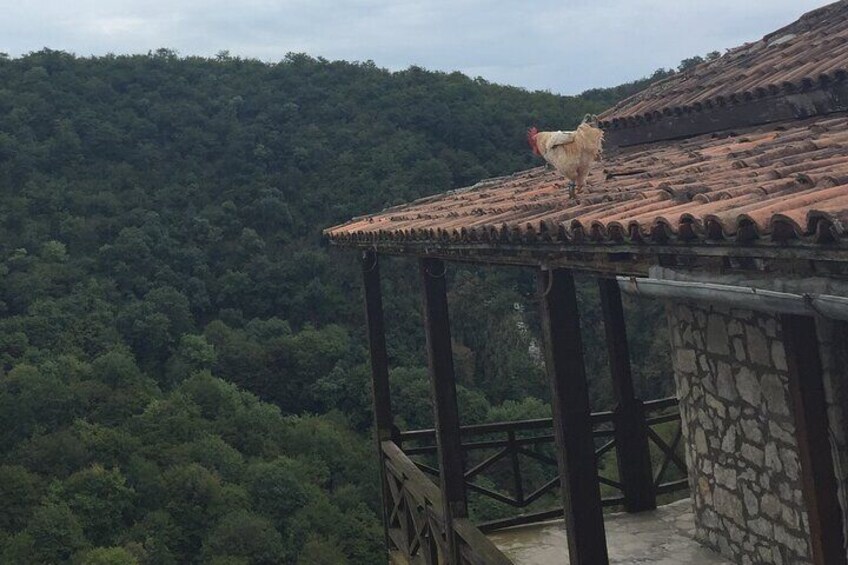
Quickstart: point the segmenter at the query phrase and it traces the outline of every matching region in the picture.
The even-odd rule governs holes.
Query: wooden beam
[[[789,389],[801,467],[802,489],[809,522],[813,561],[814,565],[846,565],[848,561],[844,544],[842,516],[837,496],[837,486],[829,436],[823,372],[815,321],[812,317],[787,314],[780,316],[789,377]]]
[[[372,390],[374,405],[374,421],[379,441],[391,439],[394,426],[390,400],[389,373],[387,350],[386,345],[380,274],[379,257],[372,249],[362,253],[362,266],[365,298],[366,318],[372,378]]]
[[[616,279],[598,278],[614,398],[616,402],[615,415],[615,430],[617,461],[625,501],[624,505],[627,512],[638,512],[656,509],[656,497],[643,401],[636,396],[632,377],[624,314],[620,290]]]
[[[419,264],[423,290],[424,318],[430,379],[434,403],[436,438],[440,468],[440,478],[446,534],[449,549],[448,564],[460,563],[459,540],[454,532],[453,521],[468,516],[463,454],[460,435],[460,423],[458,410],[445,277],[446,269],[444,262],[438,259],[421,259]]]
[[[541,314],[546,364],[551,387],[554,428],[570,560],[570,565],[605,565],[609,563],[608,558],[591,422],[587,380],[585,374],[576,292],[572,272],[562,269],[538,272],[538,290],[541,300]]]
[[[391,408],[388,361],[386,346],[379,263],[379,257],[372,249],[362,252],[361,263],[363,276],[365,303],[365,315],[368,337],[371,370],[372,400],[376,444],[379,461],[379,468],[382,502],[382,509],[386,552],[391,550],[389,531],[392,499],[387,480],[383,457],[382,442],[391,439],[395,432]]]
[[[815,261],[821,263],[848,263],[848,244],[842,240],[831,246],[802,242],[792,246],[761,239],[749,244],[733,243],[697,244],[685,241],[662,243],[610,242],[605,241],[581,243],[539,240],[522,242],[484,242],[446,241],[431,239],[416,241],[384,239],[371,241],[330,240],[331,245],[338,248],[378,249],[381,254],[440,258],[451,261],[500,265],[517,265],[533,267],[552,264],[566,269],[583,262],[574,254],[601,257],[601,267],[608,265],[608,271],[623,274],[631,272],[625,262],[620,260],[621,255],[631,254],[640,273],[644,262],[655,266],[660,256],[680,258],[692,261],[698,258],[742,259],[797,261],[796,267],[804,261]],[[611,256],[616,257],[616,261],[606,260]]]

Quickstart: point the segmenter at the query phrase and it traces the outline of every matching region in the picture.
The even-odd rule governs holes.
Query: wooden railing
[[[453,536],[458,545],[461,565],[508,565],[512,563],[484,534],[467,519],[454,519],[448,532],[442,509],[442,496],[439,489],[406,455],[393,441],[382,441],[381,447],[389,498],[386,502],[390,551],[398,553],[408,565],[418,564],[435,565],[447,563],[448,546],[447,535]]]
[[[465,481],[468,491],[518,510],[520,514],[479,523],[479,529],[486,531],[559,517],[562,513],[557,497],[553,496],[559,487],[559,480],[551,418],[465,426],[461,428],[463,453],[466,461]],[[658,495],[687,489],[686,466],[678,451],[682,436],[676,397],[644,402],[646,433],[655,453],[653,487]],[[437,477],[435,429],[400,432],[399,439],[404,453],[423,471]],[[616,447],[615,412],[592,413],[597,461],[602,462]],[[618,480],[599,472],[598,479],[605,493],[603,506],[621,506],[624,501],[623,485]],[[547,473],[543,480],[529,485],[525,473],[528,460],[536,463],[536,475],[542,467]],[[500,469],[499,481],[480,485],[480,479],[498,465]],[[678,423],[669,441],[665,440],[657,428],[672,422]],[[539,505],[545,501],[547,508],[539,510]]]
[[[677,397],[671,397],[664,399],[649,401],[644,403],[647,414],[655,414],[646,418],[646,429],[650,443],[659,451],[661,457],[654,476],[654,484],[657,494],[666,494],[681,491],[688,489],[687,468],[685,461],[680,455],[678,451],[680,447],[683,433]],[[672,422],[677,422],[670,442],[666,442],[657,431],[657,427]],[[683,478],[668,478],[672,469],[676,469]]]

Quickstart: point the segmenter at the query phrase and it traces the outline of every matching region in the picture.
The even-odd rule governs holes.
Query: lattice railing
[[[468,491],[519,511],[520,515],[482,523],[478,526],[484,531],[557,517],[562,514],[558,498],[553,496],[558,489],[559,481],[551,418],[510,422],[462,426],[462,445],[466,461],[465,479]],[[654,453],[654,485],[658,495],[688,489],[685,463],[678,452],[682,435],[676,398],[644,402],[646,431]],[[437,477],[435,434],[433,428],[399,433],[404,451],[422,471]],[[616,448],[614,412],[592,413],[596,457],[600,463]],[[603,506],[620,506],[624,501],[622,482],[599,469],[598,479],[605,493]],[[678,423],[668,442],[658,429],[673,422]],[[494,469],[498,480],[486,480]],[[538,506],[546,501],[548,507],[539,511]],[[530,467],[534,477],[525,476]],[[603,468],[614,469],[614,465],[606,464]]]
[[[388,533],[392,551],[399,552],[409,564],[439,565],[447,563],[448,547],[447,535],[452,535],[458,545],[462,565],[510,565],[511,561],[477,528],[466,519],[454,519],[451,530],[447,533],[442,508],[442,496],[439,489],[406,455],[394,442],[384,441],[381,445],[385,474],[390,500],[386,501],[388,513]]]
[[[687,467],[680,450],[683,432],[677,398],[672,397],[664,399],[644,402],[645,410],[649,415],[646,419],[646,429],[649,441],[660,455],[659,463],[655,465],[654,484],[657,494],[666,494],[688,489]],[[672,438],[668,443],[660,434],[658,428],[669,423],[675,423]],[[675,470],[682,478],[669,477]]]

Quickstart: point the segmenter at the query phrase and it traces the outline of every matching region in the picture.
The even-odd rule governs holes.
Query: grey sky
[[[500,83],[573,94],[592,87],[614,85],[649,74],[658,67],[670,67],[689,56],[732,47],[755,39],[798,18],[802,13],[829,3],[825,0],[528,0],[522,2],[493,0],[16,0],[1,0],[0,51],[16,56],[45,47],[86,55],[112,53],[142,53],[165,46],[184,54],[211,55],[226,49],[234,55],[276,62],[288,52],[303,52],[332,59],[372,60],[380,66],[398,70],[413,65],[448,71],[456,70]]]

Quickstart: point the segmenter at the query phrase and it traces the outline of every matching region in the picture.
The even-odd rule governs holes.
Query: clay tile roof
[[[549,241],[563,243],[708,243],[715,242],[823,244],[844,246],[848,241],[848,113],[750,128],[722,135],[708,134],[682,140],[632,147],[596,164],[589,178],[587,190],[576,200],[569,200],[559,175],[542,167],[482,182],[470,187],[430,197],[356,219],[324,232],[332,242],[343,245],[376,245],[399,242],[486,243]]]
[[[717,59],[654,84],[603,114],[602,126],[608,128],[609,155],[591,171],[587,192],[570,201],[557,173],[542,167],[495,179],[358,218],[324,232],[334,244],[397,249],[455,245],[463,249],[479,244],[533,244],[630,246],[654,244],[710,246],[719,243],[777,247],[818,245],[809,253],[820,254],[826,245],[843,257],[848,251],[848,46],[848,0],[844,0],[815,11],[755,43],[744,45]]]
[[[844,0],[808,13],[792,24],[766,36],[762,40],[730,50],[721,57],[655,83],[603,113],[600,117],[605,127],[634,119],[651,119],[662,114],[666,115],[759,98],[806,89],[836,80],[844,80],[848,66],[848,1]]]

